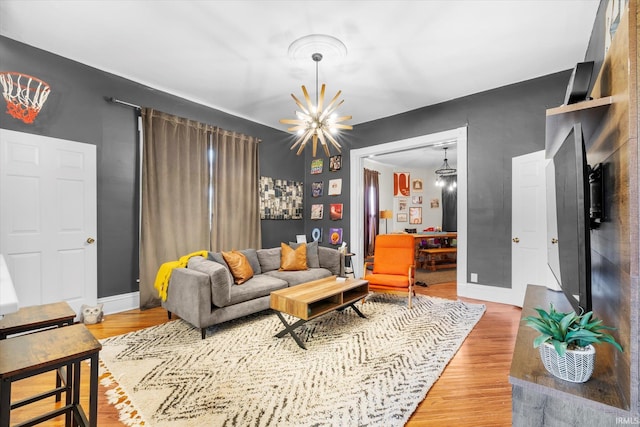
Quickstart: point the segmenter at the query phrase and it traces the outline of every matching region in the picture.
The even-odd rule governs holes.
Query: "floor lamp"
[[[392,219],[393,215],[392,217],[393,212],[390,210],[383,210],[381,211],[380,212],[380,219],[384,219],[385,221],[385,234],[388,234],[387,225],[387,221],[388,219]]]

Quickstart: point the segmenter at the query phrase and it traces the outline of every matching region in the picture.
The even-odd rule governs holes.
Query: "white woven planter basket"
[[[560,379],[576,383],[582,383],[587,381],[592,375],[595,363],[595,348],[591,345],[587,346],[584,350],[567,350],[564,356],[560,356],[551,343],[543,343],[539,348],[541,359],[546,369],[553,375]]]

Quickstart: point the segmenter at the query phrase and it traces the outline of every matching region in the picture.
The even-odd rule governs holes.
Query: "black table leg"
[[[0,427],[8,427],[10,423],[11,397],[11,379],[0,381]]]
[[[305,320],[301,319],[294,323],[290,325],[278,310],[276,313],[280,320],[285,326],[286,328],[274,336],[280,338],[284,337],[288,332],[291,336],[296,342],[300,347],[306,350],[306,348],[304,344],[297,334],[293,330],[307,322]]]
[[[362,318],[366,318],[366,316],[355,306],[355,302],[353,303],[348,305],[348,307],[350,307],[355,311],[358,316]]]
[[[96,353],[91,356],[90,363],[90,390],[89,413],[89,422],[91,427],[97,427],[98,407],[98,370],[99,360],[98,353]]]

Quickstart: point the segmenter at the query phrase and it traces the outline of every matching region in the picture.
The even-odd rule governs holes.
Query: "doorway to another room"
[[[416,259],[418,266],[416,282],[433,283],[451,282],[466,283],[467,197],[466,192],[467,182],[467,127],[463,127],[451,130],[354,150],[350,153],[352,189],[350,203],[351,203],[350,238],[352,250],[356,255],[352,261],[357,275],[362,273],[364,244],[364,168],[371,169],[376,157],[383,158],[393,153],[408,152],[416,153],[423,158],[427,155],[433,158],[438,165],[442,164],[446,151],[442,148],[447,147],[455,149],[456,154],[455,167],[457,171],[455,209],[457,230],[451,233],[444,233],[442,218],[442,200],[440,189],[430,189],[434,187],[435,175],[422,179],[415,179],[417,187],[425,186],[423,193],[421,188],[402,197],[394,197],[392,191],[393,185],[384,182],[393,180],[393,170],[397,171],[402,165],[392,168],[387,167],[383,172],[384,176],[380,185],[380,210],[392,210],[393,215],[391,219],[380,220],[380,232],[401,232],[407,230],[416,234]],[[423,248],[431,251],[420,252]],[[400,207],[401,203],[410,205]],[[408,216],[414,217],[412,222]]]

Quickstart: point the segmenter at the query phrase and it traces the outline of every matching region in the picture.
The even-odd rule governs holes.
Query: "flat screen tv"
[[[589,167],[587,163],[584,141],[580,124],[575,124],[563,141],[556,147],[547,147],[546,158],[553,160],[547,165],[548,239],[548,264],[556,280],[577,313],[591,310],[591,273],[590,250],[590,227],[589,216],[590,202]]]

